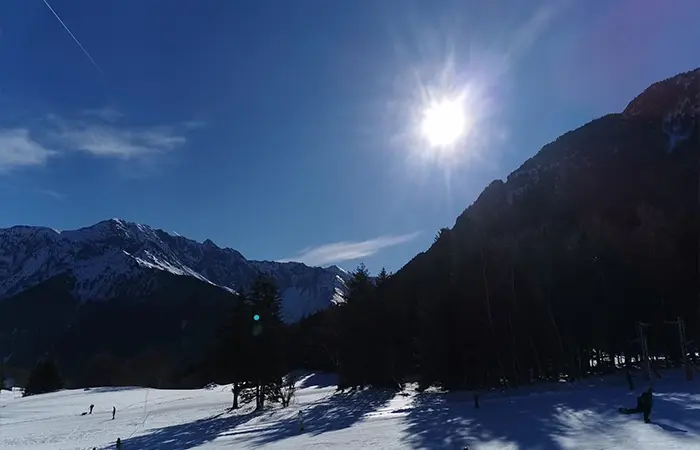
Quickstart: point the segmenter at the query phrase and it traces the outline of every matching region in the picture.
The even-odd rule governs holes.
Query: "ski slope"
[[[624,416],[616,412],[620,405],[635,405],[635,393],[629,393],[621,376],[575,384],[563,383],[502,393],[487,393],[482,396],[480,409],[474,409],[471,394],[431,392],[416,394],[409,390],[402,394],[370,390],[352,393],[336,393],[331,376],[314,374],[301,379],[295,403],[285,409],[275,407],[257,414],[248,407],[230,413],[231,394],[228,386],[197,390],[161,390],[137,388],[95,388],[88,390],[71,390],[25,398],[8,391],[0,393],[0,448],[11,450],[41,450],[113,448],[117,437],[122,439],[124,449],[144,450],[165,449],[236,449],[240,448],[295,449],[461,449],[468,445],[469,450],[630,449],[700,449],[700,381],[686,382],[677,377],[667,377],[655,383],[654,407],[651,424],[644,424],[640,416]],[[91,404],[96,405],[92,415],[80,416]],[[298,416],[300,410],[304,419],[305,431],[300,431]],[[117,407],[116,420],[111,420],[112,405]]]

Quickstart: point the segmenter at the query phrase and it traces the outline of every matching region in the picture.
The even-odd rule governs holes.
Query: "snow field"
[[[644,424],[640,416],[625,416],[616,412],[619,406],[634,405],[637,393],[627,391],[622,380],[587,382],[583,384],[557,384],[550,392],[541,392],[541,386],[494,394],[483,394],[480,400],[481,408],[476,411],[470,394],[432,391],[417,395],[411,389],[399,394],[375,390],[360,392],[336,393],[333,376],[312,374],[301,379],[295,402],[286,409],[274,407],[257,414],[248,405],[235,412],[227,411],[232,399],[229,385],[197,390],[162,390],[138,388],[95,388],[88,390],[71,390],[25,398],[8,391],[0,392],[0,448],[11,450],[70,450],[113,447],[117,437],[121,437],[125,449],[156,450],[264,448],[269,449],[306,449],[343,448],[356,450],[371,446],[373,450],[390,449],[461,449],[468,445],[470,450],[631,449],[700,450],[700,381],[686,382],[675,376],[656,382],[652,424]],[[80,416],[91,404],[96,405],[92,415]],[[304,418],[304,430],[300,431],[299,410]],[[117,407],[116,420],[111,420],[112,405]]]

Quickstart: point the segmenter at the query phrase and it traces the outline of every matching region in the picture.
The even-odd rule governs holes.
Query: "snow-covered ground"
[[[207,390],[161,390],[137,388],[95,388],[88,390],[71,390],[25,398],[8,391],[0,392],[0,448],[15,450],[42,450],[112,448],[118,436],[122,439],[125,450],[250,448],[303,449],[343,448],[352,449],[463,449],[568,449],[700,449],[700,381],[687,382],[670,375],[656,382],[651,424],[644,424],[640,416],[623,416],[616,411],[620,405],[635,405],[635,393],[628,392],[623,379],[556,385],[548,392],[542,392],[542,387],[482,396],[480,409],[474,409],[471,396],[465,393],[446,394],[438,392],[396,394],[372,390],[337,395],[330,376],[314,374],[301,379],[296,403],[285,409],[274,408],[257,414],[246,408],[235,412],[227,412],[231,399],[230,387],[222,386]],[[96,406],[92,415],[81,416],[91,403]],[[304,431],[299,430],[298,411],[304,418]],[[116,420],[111,420],[112,405],[117,407]]]

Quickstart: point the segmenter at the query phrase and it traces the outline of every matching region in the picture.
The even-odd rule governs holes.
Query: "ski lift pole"
[[[678,325],[679,337],[682,355],[682,360],[686,376],[686,381],[692,381],[693,377],[693,372],[690,367],[688,360],[687,343],[685,333],[685,325],[683,320],[678,316]]]
[[[688,362],[687,348],[688,342],[686,341],[684,321],[679,317],[674,321],[666,321],[667,324],[676,325],[678,330],[679,341],[681,354],[681,360],[686,377],[686,381],[691,381],[693,377],[693,374]]]
[[[638,322],[638,329],[640,345],[643,359],[645,360],[646,372],[647,377],[647,381],[651,382],[652,379],[651,374],[651,365],[648,350],[647,342],[644,334],[643,327],[647,326],[649,325],[641,322]]]

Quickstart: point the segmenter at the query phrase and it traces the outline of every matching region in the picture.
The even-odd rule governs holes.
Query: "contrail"
[[[89,53],[70,30],[50,5],[47,0],[43,0],[44,3],[49,9],[61,24],[65,30],[69,33],[72,38],[101,74],[104,74],[98,65]]]

